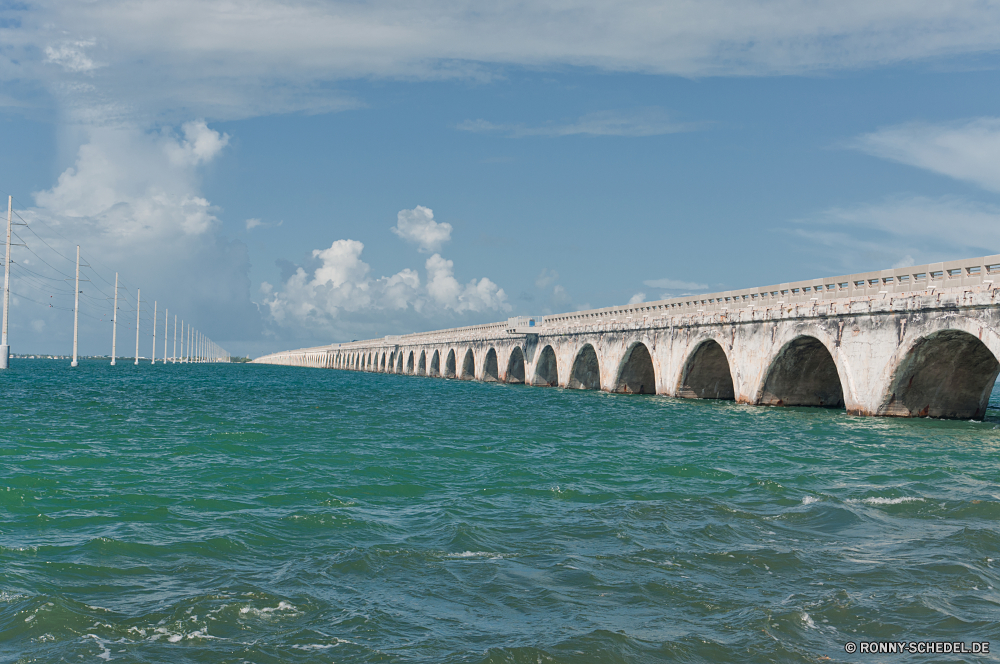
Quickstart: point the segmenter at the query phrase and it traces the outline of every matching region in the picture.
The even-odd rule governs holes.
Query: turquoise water
[[[110,366],[89,360],[72,372],[65,361],[18,360],[0,378],[4,407],[0,446],[0,661],[240,662],[675,662],[995,661],[997,656],[846,655],[845,643],[864,640],[989,640],[1000,653],[1000,463],[1000,410],[981,423],[859,418],[821,409],[785,409],[374,374],[249,365]]]

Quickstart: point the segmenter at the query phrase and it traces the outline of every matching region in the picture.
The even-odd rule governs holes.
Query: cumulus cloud
[[[424,263],[425,279],[414,269],[406,268],[390,276],[372,277],[370,267],[361,257],[365,246],[357,240],[343,239],[333,242],[329,248],[311,252],[317,266],[309,270],[301,266],[278,288],[268,283],[262,284],[263,302],[272,323],[279,328],[307,330],[312,333],[359,337],[368,334],[409,331],[413,329],[443,326],[442,319],[458,322],[479,321],[486,314],[500,318],[511,310],[505,291],[486,276],[463,283],[455,277],[454,262],[434,253]]]
[[[197,120],[182,124],[183,140],[168,140],[163,143],[165,150],[172,162],[176,165],[196,165],[210,161],[228,144],[229,136],[210,129],[204,120]]]
[[[417,205],[413,210],[401,210],[397,216],[397,224],[391,230],[398,236],[407,241],[418,245],[419,251],[426,253],[440,250],[441,246],[451,239],[452,226],[448,223],[434,221],[432,209]]]
[[[36,205],[57,217],[77,217],[76,226],[120,244],[204,234],[218,223],[211,204],[198,193],[198,178],[195,166],[213,159],[229,138],[207,128],[204,121],[184,124],[182,138],[167,132],[145,132],[132,128],[95,127],[89,130],[89,140],[79,148],[75,164],[60,175],[54,188],[34,194]]]
[[[482,133],[501,133],[513,137],[544,136],[554,137],[575,135],[598,136],[641,137],[690,131],[699,126],[693,123],[681,123],[673,121],[660,109],[646,109],[638,112],[627,112],[606,111],[589,114],[569,123],[531,127],[521,124],[498,124],[481,119],[475,120],[467,120],[457,126],[458,130]]]
[[[886,128],[861,136],[851,144],[855,148],[876,156],[924,169],[963,181],[970,182],[990,191],[1000,192],[1000,118],[979,118],[959,122],[943,124],[911,123]]]
[[[630,305],[642,303],[646,300],[646,293],[642,292],[637,292],[628,300],[627,304]]]

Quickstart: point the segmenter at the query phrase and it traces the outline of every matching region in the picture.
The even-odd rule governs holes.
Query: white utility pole
[[[176,363],[177,353],[177,316],[175,313],[174,325],[173,346],[173,350],[171,358],[171,363]]]
[[[185,327],[183,319],[181,321],[181,346],[179,360],[182,364],[184,361],[184,356],[185,334]]]
[[[191,361],[191,344],[193,336],[193,331],[191,326],[189,324],[188,329],[187,342],[186,349],[187,347],[186,360],[189,364]]]
[[[76,253],[75,298],[74,321],[73,357],[71,367],[78,367],[78,325],[79,303],[79,293],[80,295],[79,285],[80,245],[77,245]]]
[[[118,309],[117,305],[118,293],[118,273],[116,272],[115,290],[114,297],[113,327],[112,350],[111,366],[116,366],[116,335],[117,313]]]
[[[136,367],[139,363],[139,331],[141,307],[141,290],[137,288],[137,311],[136,334],[135,359],[134,365],[135,363]]]
[[[165,364],[167,363],[167,349],[169,326],[169,311],[168,307],[165,311],[164,343],[163,358],[162,363]]]
[[[9,367],[9,354],[8,333],[9,311],[11,241],[12,209],[12,196],[9,196],[8,203],[7,229],[6,236],[5,270],[2,333],[2,339],[0,339],[0,369],[5,369]]]
[[[154,319],[152,329],[152,334],[153,342],[151,358],[151,364],[155,364],[156,337],[156,324],[158,319],[157,316],[157,301],[154,301]]]

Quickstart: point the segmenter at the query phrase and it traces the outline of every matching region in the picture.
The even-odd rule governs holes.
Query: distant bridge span
[[[982,419],[1000,367],[1000,282],[1000,255],[986,257],[532,318],[513,318],[503,322],[281,352],[258,358],[257,363],[366,371],[607,391],[631,394],[653,393],[683,398],[724,399],[755,405],[841,407],[856,415]]]

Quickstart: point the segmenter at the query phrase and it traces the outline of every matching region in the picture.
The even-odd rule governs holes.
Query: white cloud
[[[670,120],[661,109],[646,109],[641,111],[629,113],[610,111],[599,112],[586,115],[571,123],[531,127],[519,124],[497,124],[484,120],[468,120],[458,125],[458,130],[485,133],[502,133],[513,137],[544,136],[554,137],[575,135],[600,136],[639,137],[690,131],[699,126],[691,123],[680,123]]]
[[[319,3],[308,0],[238,0],[234,2],[127,0],[64,2],[41,0],[18,12],[20,27],[0,29],[6,50],[0,57],[0,77],[7,81],[40,81],[58,94],[86,98],[80,110],[129,117],[186,117],[236,118],[291,111],[321,112],[358,106],[358,102],[336,88],[336,81],[369,77],[419,79],[486,77],[505,65],[539,68],[577,67],[686,76],[797,74],[864,67],[967,54],[993,54],[1000,45],[1000,14],[992,3],[964,0],[947,3],[900,0],[844,0],[838,3],[817,3],[810,0],[706,0],[699,2],[625,0],[611,4],[597,0],[520,2],[500,0],[487,6],[446,1],[362,3],[341,0]],[[614,131],[614,126],[598,118],[575,129],[581,133]],[[91,88],[71,87],[84,75]],[[101,52],[100,67],[86,53]]]
[[[442,307],[459,313],[468,312],[480,312],[488,310],[507,311],[511,308],[506,303],[506,293],[488,278],[472,281],[462,287],[453,275],[453,261],[444,259],[437,253],[427,259],[425,266],[428,276],[427,290],[433,300]]]
[[[824,248],[824,256],[834,258],[835,264],[827,268],[846,273],[887,265],[906,266],[996,253],[1000,243],[1000,206],[977,203],[954,197],[934,198],[911,196],[890,198],[878,203],[828,209],[812,219],[803,221],[794,231],[796,235]]]
[[[248,232],[256,228],[272,228],[281,227],[285,221],[281,220],[277,222],[265,222],[259,218],[249,218],[244,221],[245,228]]]
[[[59,65],[69,72],[89,72],[96,68],[95,63],[86,54],[84,49],[94,45],[94,41],[78,41],[65,43],[55,46],[45,46],[45,62]]]
[[[417,205],[413,210],[400,210],[397,215],[397,224],[391,229],[396,235],[409,242],[417,244],[420,252],[429,253],[435,251],[439,251],[442,245],[450,240],[452,226],[448,223],[434,221],[432,209]]]
[[[1000,118],[979,118],[956,123],[942,124],[910,123],[886,128],[861,136],[852,143],[853,147],[879,157],[899,162],[972,183],[991,191],[1000,193]]]
[[[228,144],[229,138],[228,134],[220,134],[216,131],[209,129],[206,122],[202,119],[185,123],[181,126],[184,136],[183,140],[175,141],[165,141],[164,147],[172,162],[178,165],[196,165],[210,161]]]
[[[644,302],[646,298],[646,293],[642,292],[638,292],[632,295],[627,304],[629,305],[638,304]]]
[[[547,288],[558,280],[559,276],[558,272],[553,269],[543,268],[542,270],[536,278],[535,283],[536,288],[543,289]]]
[[[274,324],[285,329],[305,329],[312,333],[339,335],[345,338],[392,332],[405,332],[420,328],[443,327],[442,317],[454,321],[478,320],[487,312],[500,317],[511,310],[506,293],[488,278],[475,279],[463,284],[454,277],[454,263],[435,253],[425,261],[426,283],[422,283],[419,272],[406,268],[389,277],[371,278],[369,265],[362,260],[363,243],[346,239],[334,241],[328,249],[312,251],[319,264],[310,272],[300,266],[278,290],[270,284],[262,284],[261,290],[265,297],[264,304]]]
[[[103,127],[89,128],[89,141],[80,147],[75,164],[62,173],[54,188],[34,194],[39,207],[54,215],[79,218],[78,226],[86,227],[92,232],[109,236],[113,242],[124,245],[141,240],[163,239],[185,235],[201,235],[214,228],[218,221],[209,202],[198,194],[198,177],[195,167],[213,158],[225,144],[227,137],[207,128],[202,122],[184,124],[184,139],[179,139],[169,133],[146,133],[137,129]]]
[[[554,285],[551,300],[552,307],[555,309],[566,309],[571,303],[573,301],[563,286],[559,285]]]
[[[661,279],[644,281],[643,285],[653,288],[672,290],[707,290],[709,285],[666,278]]]

